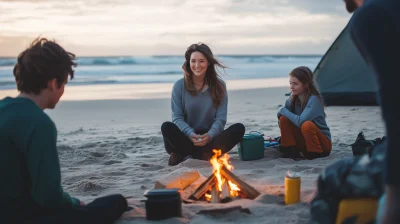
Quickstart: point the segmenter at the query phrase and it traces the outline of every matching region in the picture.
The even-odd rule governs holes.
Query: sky
[[[17,56],[35,37],[40,36],[55,40],[67,50],[80,56],[151,55],[183,55],[187,47],[194,43],[202,42],[208,44],[215,54],[324,54],[335,39],[346,25],[351,16],[347,12],[342,0],[0,0],[0,56]]]

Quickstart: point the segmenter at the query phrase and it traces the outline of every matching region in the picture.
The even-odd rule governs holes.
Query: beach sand
[[[212,170],[210,163],[206,161],[188,160],[174,167],[167,166],[168,156],[164,148],[160,128],[162,122],[171,120],[170,99],[171,84],[150,84],[159,91],[147,91],[149,86],[137,85],[113,85],[102,87],[68,87],[65,96],[55,110],[45,110],[55,122],[58,129],[58,145],[64,190],[88,203],[96,197],[117,193],[134,197],[128,201],[134,209],[124,215],[118,223],[148,223],[145,217],[144,199],[143,194],[146,190],[153,188],[156,180],[177,169],[189,169],[199,171],[202,177],[181,193],[183,198],[189,196],[202,181],[211,174]],[[367,139],[382,137],[385,133],[379,107],[326,107],[327,123],[331,129],[333,144],[333,151],[329,157],[307,161],[294,161],[290,159],[279,158],[279,154],[274,148],[266,149],[264,159],[253,161],[241,161],[235,147],[229,154],[234,168],[233,173],[251,185],[263,194],[254,200],[241,199],[230,203],[214,205],[208,204],[183,204],[183,217],[165,220],[160,223],[307,223],[310,217],[309,204],[316,189],[316,180],[321,171],[332,162],[352,156],[350,144],[354,142],[359,131],[363,131]],[[248,83],[236,81],[227,82],[229,93],[228,116],[227,127],[237,122],[244,123],[247,132],[251,131],[260,131],[269,136],[276,137],[280,135],[276,115],[278,108],[283,105],[287,97],[288,87],[277,87],[286,85],[287,78],[283,84],[265,84],[262,80]],[[283,205],[284,177],[288,170],[299,172],[301,176],[301,203],[288,206]],[[250,210],[252,214],[236,212],[213,216],[195,214],[201,210],[213,208],[229,207],[239,205]],[[5,95],[13,95],[12,91],[0,91],[1,98]],[[135,95],[140,89],[145,93]]]

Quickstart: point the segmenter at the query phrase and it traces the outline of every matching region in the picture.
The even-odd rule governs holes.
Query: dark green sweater
[[[55,125],[52,121],[34,102],[29,99],[23,98],[10,98],[8,97],[0,101],[0,204],[2,213],[8,216],[29,216],[59,208],[75,207],[79,207],[79,200],[71,197],[62,190],[61,183],[60,166],[56,144],[57,138],[57,131]]]

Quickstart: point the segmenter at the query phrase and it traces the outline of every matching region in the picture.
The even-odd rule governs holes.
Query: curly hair
[[[17,84],[17,88],[20,92],[40,94],[41,90],[47,88],[48,82],[51,80],[56,79],[58,85],[60,86],[67,81],[69,75],[72,80],[74,76],[73,66],[74,67],[78,66],[73,60],[75,59],[75,55],[66,51],[59,45],[55,41],[51,41],[45,38],[39,38],[41,37],[35,39],[27,49],[20,53],[17,59],[17,62],[13,70],[13,73]]]

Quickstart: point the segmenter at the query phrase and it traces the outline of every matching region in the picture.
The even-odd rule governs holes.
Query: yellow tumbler
[[[300,195],[301,195],[300,191],[301,183],[301,179],[299,175],[294,173],[288,172],[286,176],[285,177],[285,198],[284,196],[285,203],[286,205],[293,204],[300,202]]]

